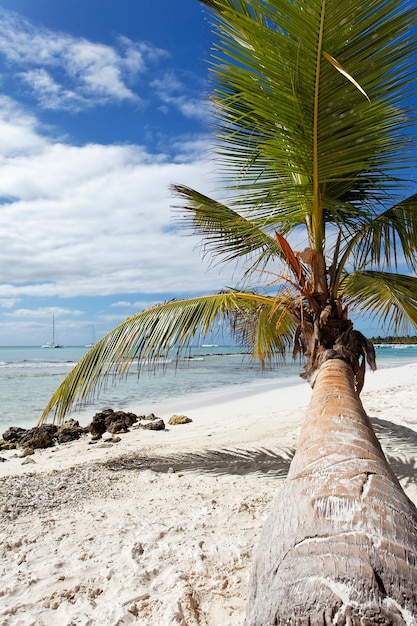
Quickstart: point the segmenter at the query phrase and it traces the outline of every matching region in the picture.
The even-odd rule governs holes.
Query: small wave
[[[50,362],[41,361],[43,362],[20,361],[22,362],[0,362],[0,368],[9,369],[23,369],[21,368],[29,369],[54,368],[71,367],[72,369],[77,363],[72,361]]]
[[[139,364],[142,365],[154,365],[167,364],[171,362],[171,359],[163,358],[156,358],[154,359],[138,359]]]

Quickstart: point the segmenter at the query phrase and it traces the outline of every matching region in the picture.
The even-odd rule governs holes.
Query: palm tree
[[[396,333],[417,325],[417,280],[415,276],[417,231],[417,194],[409,196],[412,161],[412,104],[416,89],[415,59],[417,7],[406,0],[203,0],[213,24],[214,47],[210,62],[217,160],[227,201],[215,200],[182,185],[174,185],[183,223],[202,237],[205,251],[223,261],[246,260],[246,268],[239,286],[213,295],[164,303],[125,320],[95,345],[64,380],[46,407],[41,421],[52,412],[55,420],[62,421],[74,403],[85,401],[99,391],[109,378],[125,375],[132,363],[183,351],[197,338],[207,334],[219,318],[228,321],[236,338],[264,363],[285,351],[290,343],[307,358],[303,375],[314,389],[289,475],[262,534],[249,589],[247,624],[417,624],[417,511],[405,494],[385,458],[360,401],[366,363],[375,368],[375,355],[371,343],[353,327],[350,316],[355,310],[377,316]],[[265,275],[266,282],[256,290],[250,286]]]

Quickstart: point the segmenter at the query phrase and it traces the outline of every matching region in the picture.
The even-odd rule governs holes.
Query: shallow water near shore
[[[110,381],[106,391],[79,412],[75,411],[72,416],[88,424],[95,412],[107,407],[118,409],[135,406],[138,413],[150,413],[154,405],[193,394],[230,388],[235,389],[240,385],[248,386],[268,381],[277,383],[277,387],[297,383],[302,366],[300,361],[293,362],[290,356],[285,363],[276,363],[269,369],[262,370],[261,366],[242,353],[240,348],[233,346],[212,346],[194,347],[190,354],[176,362],[168,362],[163,370],[155,371],[151,364],[143,369],[139,381],[137,369],[133,365],[128,376],[114,385]],[[48,400],[65,377],[88,350],[86,347],[65,347],[57,349],[42,349],[38,347],[0,347],[0,435],[12,425],[28,428],[35,426]],[[376,348],[378,368],[394,367],[417,361],[417,346],[384,346]],[[172,411],[178,410],[173,403]]]

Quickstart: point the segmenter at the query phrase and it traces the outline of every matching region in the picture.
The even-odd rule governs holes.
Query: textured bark
[[[405,494],[386,460],[354,387],[352,367],[342,360],[327,360],[320,369],[289,474],[262,532],[257,552],[249,590],[246,626],[347,624],[417,625],[417,509]]]

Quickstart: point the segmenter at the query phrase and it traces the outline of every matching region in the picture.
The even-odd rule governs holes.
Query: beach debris
[[[192,419],[188,417],[185,415],[172,415],[168,422],[169,425],[177,425],[184,424],[192,422]]]
[[[2,488],[0,492],[0,524],[5,520],[13,521],[23,514],[29,514],[34,511],[48,513],[54,516],[57,509],[64,506],[79,510],[85,500],[86,496],[99,498],[103,498],[103,486],[105,484],[106,498],[113,500],[120,496],[120,488],[119,481],[114,481],[114,473],[98,464],[91,466],[87,464],[67,469],[53,470],[47,473],[36,473],[34,465],[28,467],[29,471],[19,476],[14,475],[2,477]],[[21,465],[35,463],[33,456],[20,460]],[[103,513],[101,517],[105,517],[107,513]],[[0,545],[0,553],[3,546]]]
[[[140,558],[143,554],[145,550],[144,544],[140,542],[138,542],[133,545],[131,553],[132,557],[135,561],[140,562]],[[136,600],[131,600],[131,602],[132,602]]]

